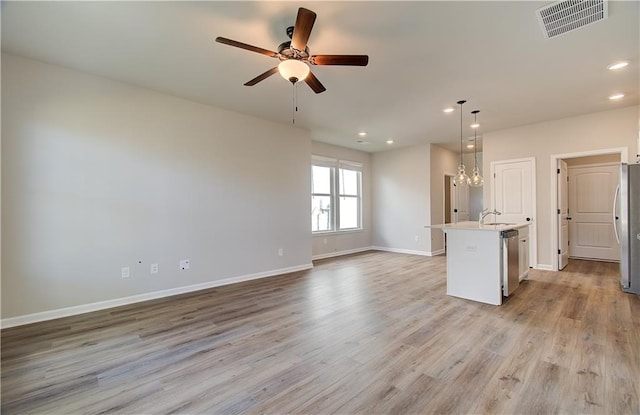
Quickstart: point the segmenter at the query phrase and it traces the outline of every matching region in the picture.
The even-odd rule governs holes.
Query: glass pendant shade
[[[473,170],[472,174],[469,178],[469,185],[472,187],[482,187],[484,180],[480,173],[480,169],[476,166]]]
[[[467,174],[466,175],[465,166],[461,163],[458,167],[458,171],[454,178],[454,184],[463,186],[469,183],[469,178]]]
[[[297,82],[302,81],[306,78],[310,71],[309,67],[304,62],[294,59],[288,59],[281,62],[278,66],[279,72],[283,78],[293,83]]]

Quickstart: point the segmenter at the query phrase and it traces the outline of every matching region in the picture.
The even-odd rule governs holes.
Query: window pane
[[[339,214],[340,222],[340,229],[359,228],[358,212],[358,197],[340,197],[340,210]]]
[[[315,164],[312,168],[312,193],[316,193],[331,194],[331,167],[315,166]]]
[[[340,194],[345,195],[358,196],[358,178],[359,172],[351,170],[340,169]]]
[[[327,231],[332,230],[331,209],[329,196],[312,196],[312,232],[323,231]]]

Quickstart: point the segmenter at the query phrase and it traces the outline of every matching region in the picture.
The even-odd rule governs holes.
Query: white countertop
[[[463,221],[465,222],[450,223],[424,226],[426,228],[441,229],[445,232],[452,230],[462,230],[485,231],[502,231],[521,228],[528,226],[531,222],[526,222],[511,224],[488,222],[490,223],[481,224],[477,221]]]

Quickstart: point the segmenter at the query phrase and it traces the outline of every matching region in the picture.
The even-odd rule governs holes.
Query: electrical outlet
[[[279,248],[278,250],[278,254],[279,256],[283,256],[283,248]]]
[[[121,270],[121,277],[124,278],[129,278],[130,276],[130,268],[128,267],[122,267]]]
[[[419,237],[417,234],[414,239],[415,239],[416,243],[417,242],[419,241]]]
[[[150,265],[150,273],[153,274],[157,274],[159,270],[158,264],[156,263]]]
[[[186,259],[185,260],[181,260],[179,264],[180,270],[186,270],[190,269],[190,260]]]

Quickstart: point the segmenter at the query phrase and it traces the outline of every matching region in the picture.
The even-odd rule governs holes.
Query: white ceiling
[[[291,123],[293,86],[277,75],[249,88],[242,84],[278,63],[272,58],[213,42],[218,35],[272,50],[287,39],[284,28],[294,23],[298,7],[307,7],[318,14],[309,42],[311,54],[369,54],[369,67],[312,66],[312,70],[328,90],[316,96],[305,84],[299,84],[296,125],[311,131],[313,139],[368,151],[388,150],[387,139],[395,139],[394,147],[431,142],[454,142],[460,138],[460,112],[446,115],[441,110],[462,98],[469,101],[464,110],[465,138],[471,137],[471,109],[481,109],[478,119],[483,132],[639,104],[640,1],[609,2],[608,19],[549,40],[544,37],[534,12],[550,2],[517,1],[483,2],[165,2],[2,2],[2,50],[103,76],[280,123]],[[632,61],[630,67],[615,73],[606,69],[610,63],[623,59]],[[613,102],[606,98],[615,91],[627,94],[623,101]],[[358,144],[360,130],[368,131],[367,144]]]

